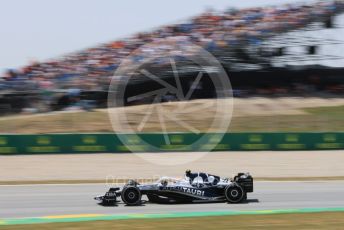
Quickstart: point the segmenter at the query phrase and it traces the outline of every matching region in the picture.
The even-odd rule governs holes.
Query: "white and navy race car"
[[[121,197],[123,202],[128,205],[138,205],[142,204],[142,195],[146,195],[149,201],[153,203],[186,203],[209,202],[221,202],[238,203],[246,201],[247,197],[247,193],[253,192],[253,177],[248,173],[238,173],[233,179],[221,178],[217,176],[204,173],[191,173],[188,169],[185,179],[177,179],[165,177],[161,178],[154,183],[148,184],[140,184],[132,180],[131,179],[128,183],[121,187],[112,187],[104,195],[95,197],[95,199],[106,205],[111,205],[117,203],[117,197]]]

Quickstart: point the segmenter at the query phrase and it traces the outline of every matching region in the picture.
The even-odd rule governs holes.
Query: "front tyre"
[[[227,201],[231,203],[239,203],[245,200],[245,193],[241,186],[236,184],[232,184],[234,185],[228,185],[225,189],[225,196]]]
[[[141,202],[141,196],[142,196],[141,192],[138,187],[132,186],[125,186],[122,191],[121,194],[121,198],[124,203],[131,206],[135,205],[139,205]]]

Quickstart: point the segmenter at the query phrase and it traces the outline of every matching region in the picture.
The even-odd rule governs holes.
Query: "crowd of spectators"
[[[275,34],[303,27],[311,22],[330,17],[343,8],[343,2],[337,1],[322,1],[310,5],[300,4],[291,4],[272,7],[243,9],[241,10],[231,9],[224,12],[218,12],[208,11],[189,20],[184,23],[160,27],[153,31],[149,32],[136,34],[128,38],[112,42],[61,57],[60,59],[37,63],[33,63],[21,69],[7,71],[0,79],[0,90],[18,91],[25,90],[43,90],[41,91],[72,89],[77,88],[83,90],[106,90],[111,76],[124,58],[132,54],[127,65],[140,63],[147,57],[157,57],[163,52],[168,52],[172,55],[179,55],[172,52],[172,48],[162,45],[157,41],[167,38],[172,38],[178,43],[183,45],[189,42],[202,47],[211,52],[215,52],[242,45],[254,45],[259,46],[264,39]],[[161,66],[167,61],[162,58],[154,63]],[[146,44],[152,44],[141,49],[140,47]]]

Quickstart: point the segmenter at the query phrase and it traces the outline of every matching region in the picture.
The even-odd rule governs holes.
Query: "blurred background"
[[[317,229],[337,229],[343,225],[344,189],[344,31],[344,0],[186,0],[163,1],[159,0],[57,0],[0,0],[0,154],[0,225],[8,229],[114,229],[154,229],[191,229],[199,226],[203,229],[253,228],[258,229]],[[240,172],[250,172],[255,178],[255,192],[242,204],[153,205],[145,202],[135,207],[126,207],[122,201],[110,208],[97,205],[93,197],[106,191],[119,191],[107,187],[136,178],[140,182],[163,176],[182,177],[187,168],[195,172],[204,172],[228,178]],[[208,59],[209,64],[201,65],[191,58]],[[190,190],[193,195],[205,186],[197,183],[197,188]],[[231,87],[225,87],[222,76],[230,79]],[[108,106],[108,97],[117,104]],[[215,84],[213,75],[222,77],[214,79],[223,84]],[[226,213],[232,216],[215,217]],[[152,217],[165,219],[148,220]],[[163,217],[174,217],[170,221]],[[240,214],[260,214],[251,216]]]
[[[229,76],[232,86],[234,98],[234,113],[229,131],[238,132],[265,131],[340,131],[344,125],[344,14],[344,1],[253,1],[243,3],[223,1],[191,1],[181,8],[179,3],[158,3],[154,1],[145,1],[131,10],[133,2],[121,3],[106,1],[102,4],[86,1],[63,4],[34,0],[29,3],[2,3],[0,21],[6,25],[2,39],[0,61],[0,133],[9,133],[113,132],[106,110],[108,90],[111,78],[123,59],[136,50],[128,65],[138,65],[147,57],[157,57],[148,67],[154,74],[166,80],[173,79],[169,59],[159,57],[160,52],[166,48],[157,43],[148,49],[137,49],[146,44],[171,37],[180,45],[190,42],[202,47],[217,58]],[[170,52],[176,63],[183,88],[190,88],[199,71],[198,67],[176,53]],[[202,79],[189,103],[210,103],[216,96],[212,87]],[[134,72],[135,77],[129,83],[128,89],[133,95],[154,90],[151,80]],[[146,109],[145,104],[152,102],[153,98],[138,98],[129,104],[133,121],[142,117]],[[208,121],[213,108],[204,107],[199,123],[192,123],[203,131],[207,131],[203,124]],[[173,95],[167,95],[163,100],[173,107],[179,104]],[[162,131],[154,124],[154,120],[146,125],[142,131]],[[181,127],[167,123],[167,131],[186,131]],[[185,122],[193,122],[195,114],[185,117]]]

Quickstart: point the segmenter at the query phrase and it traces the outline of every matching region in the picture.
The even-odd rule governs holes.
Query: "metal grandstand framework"
[[[342,11],[341,14],[331,17],[329,21],[325,21],[329,19],[321,19],[310,23],[305,27],[292,30],[285,33],[276,33],[272,36],[263,40],[263,41],[259,46],[255,45],[248,45],[243,48],[245,54],[248,59],[242,58],[238,58],[238,55],[234,55],[226,56],[221,58],[223,64],[231,67],[231,69],[260,69],[266,66],[274,66],[283,67],[289,65],[322,65],[326,66],[329,63],[333,63],[337,66],[344,66],[344,53],[340,51],[344,49],[344,39],[342,35],[344,34],[344,14]]]
[[[292,64],[292,63],[296,64],[309,63],[314,62],[314,64],[319,64],[323,61],[338,60],[344,60],[344,54],[340,52],[335,51],[344,44],[344,39],[340,36],[334,36],[339,35],[344,31],[344,20],[338,20],[338,23],[334,24],[331,28],[326,28],[322,22],[315,22],[302,29],[300,29],[276,36],[264,42],[263,47],[274,49],[279,49],[283,52],[273,58],[271,62],[275,65]],[[338,15],[337,18],[344,19],[343,15]]]

